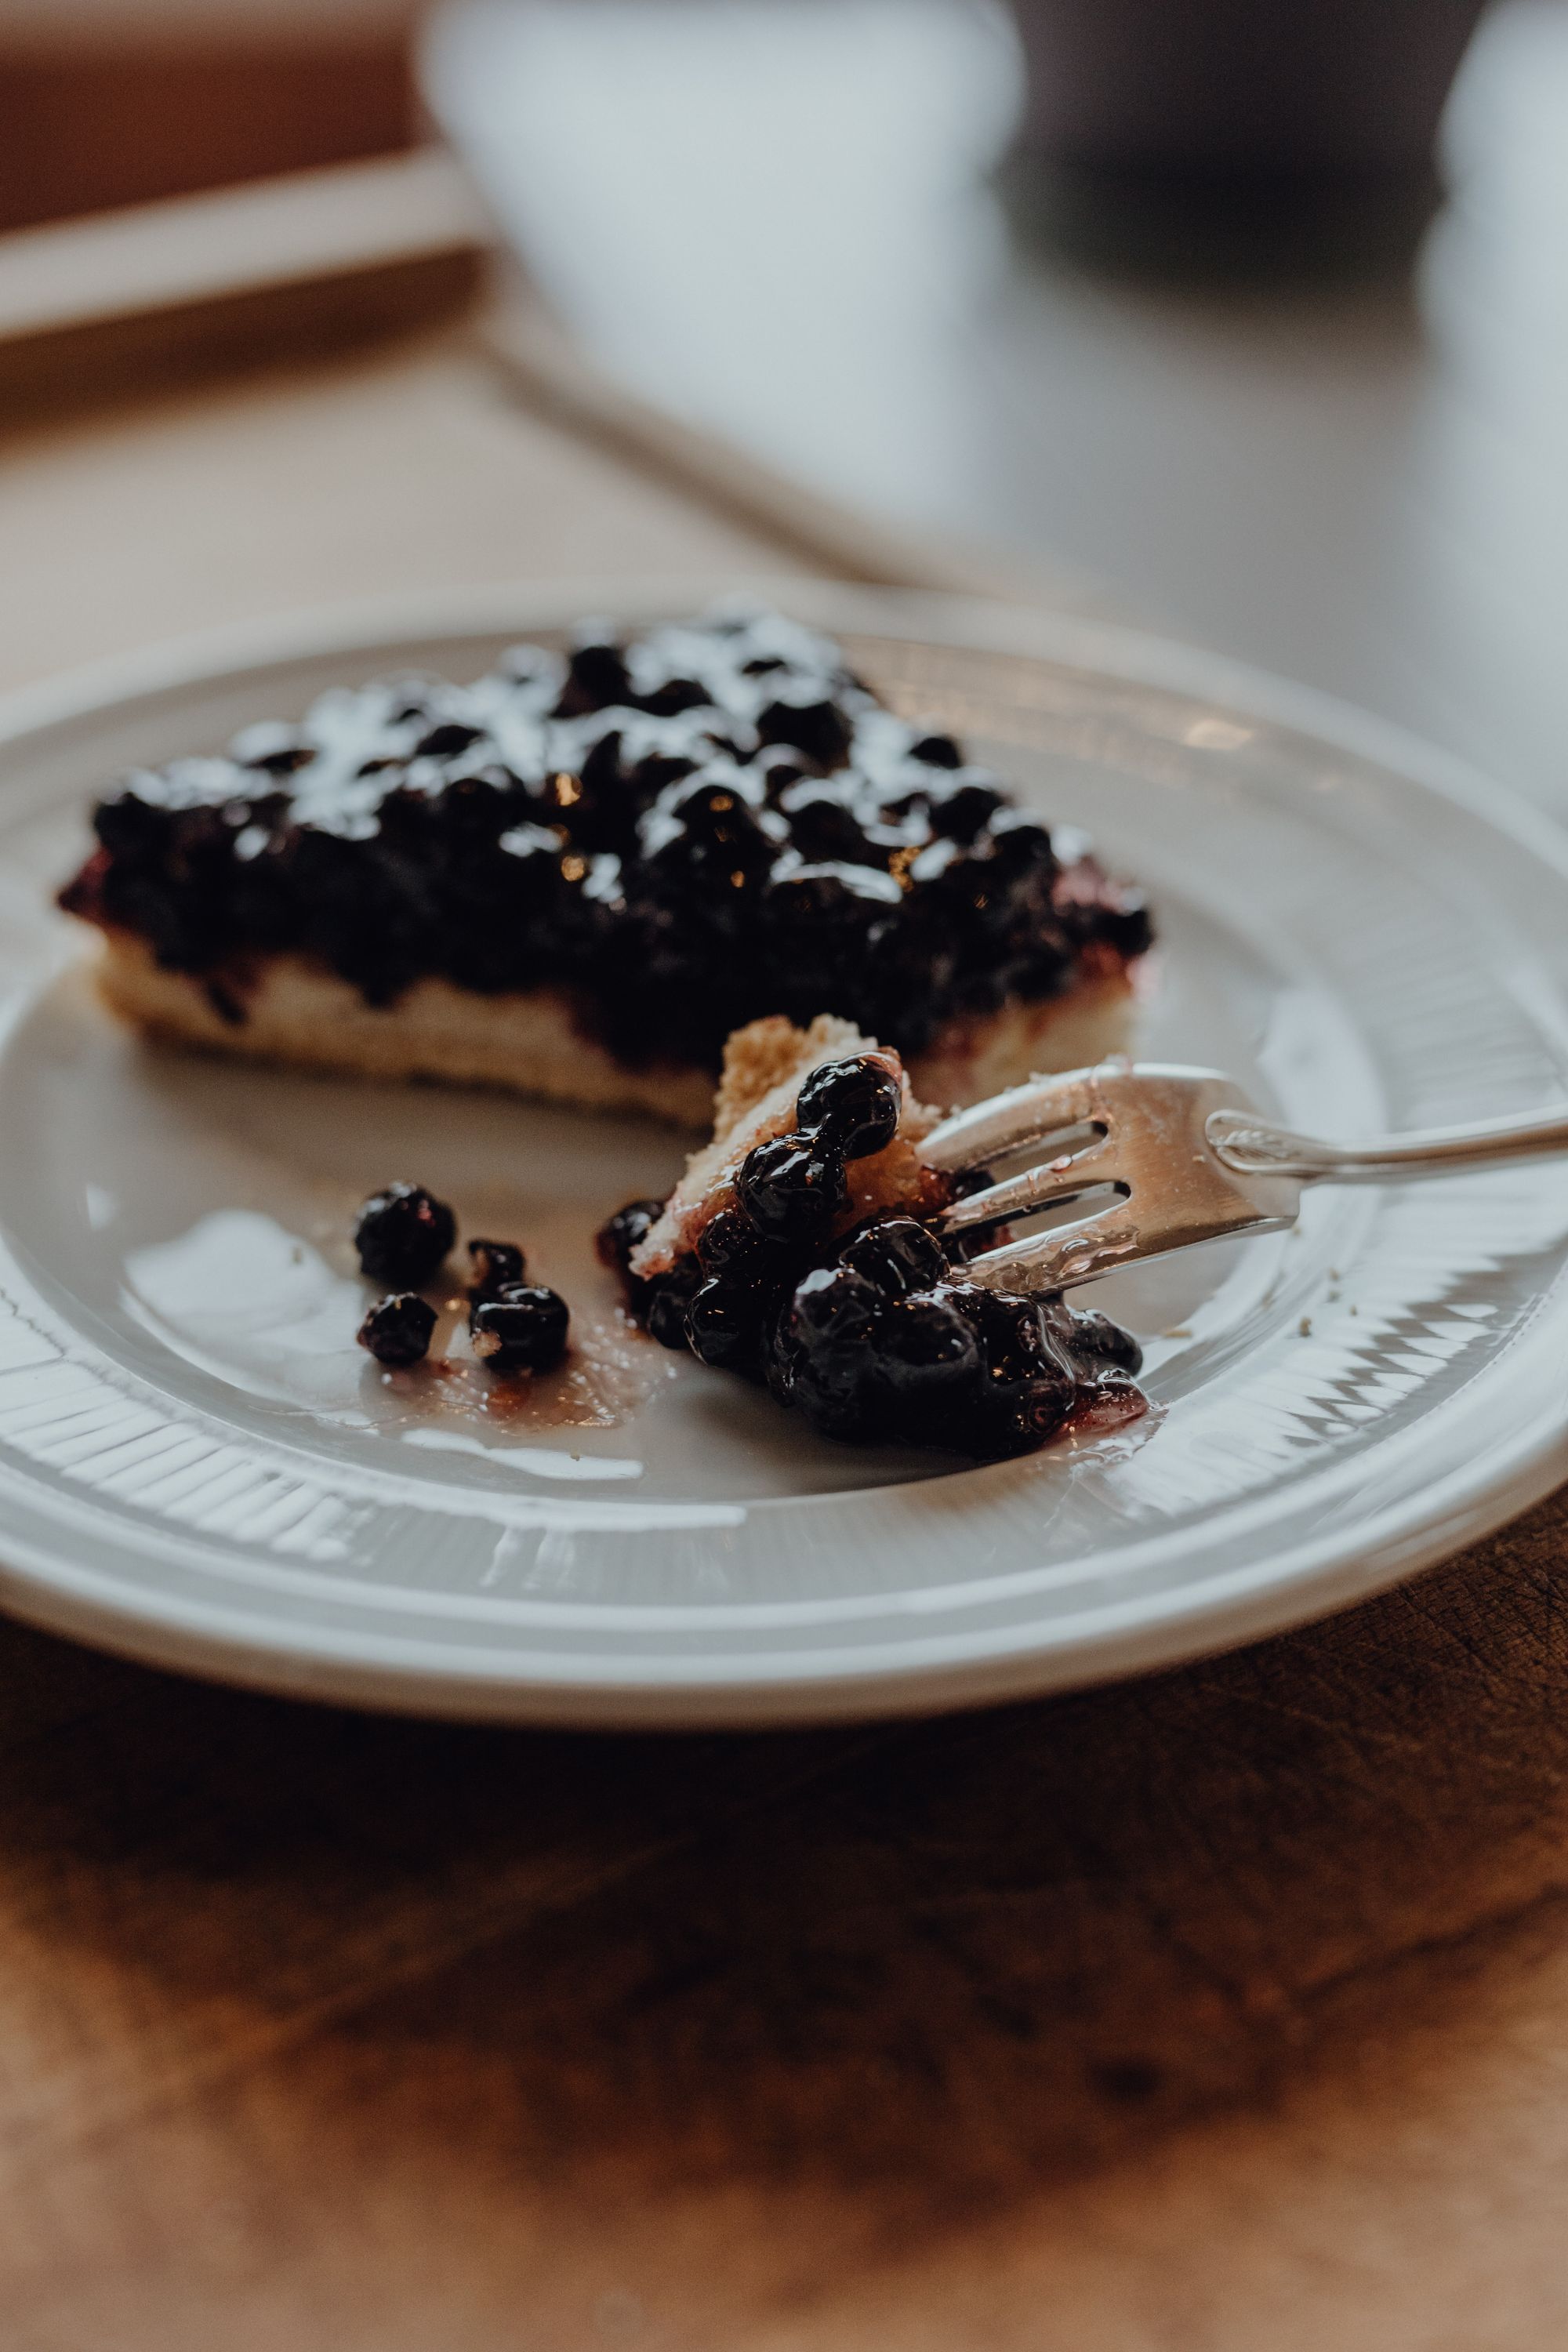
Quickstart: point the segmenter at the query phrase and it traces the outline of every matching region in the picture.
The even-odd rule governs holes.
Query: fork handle
[[[1225,1167],[1241,1175],[1363,1183],[1402,1182],[1568,1151],[1568,1105],[1533,1115],[1372,1139],[1353,1146],[1314,1139],[1274,1125],[1247,1111],[1219,1109],[1210,1113],[1205,1128],[1210,1147]]]

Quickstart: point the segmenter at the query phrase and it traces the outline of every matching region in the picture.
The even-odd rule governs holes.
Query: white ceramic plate
[[[1550,1164],[1394,1192],[1310,1195],[1300,1231],[1115,1278],[1102,1302],[1146,1338],[1152,1412],[1131,1429],[982,1469],[832,1447],[748,1390],[626,1332],[590,1245],[602,1216],[674,1177],[680,1147],[654,1128],[589,1120],[497,1098],[262,1074],[142,1049],[100,1013],[83,979],[84,940],[46,905],[79,851],[88,799],[121,765],[216,747],[245,720],[295,711],[324,684],[414,666],[474,675],[504,643],[613,601],[576,587],[322,624],[16,698],[0,716],[0,1593],[18,1613],[147,1658],[275,1687],[434,1712],[584,1723],[745,1723],[911,1709],[1058,1687],[1227,1644],[1345,1604],[1484,1531],[1568,1473],[1568,1181]],[[1163,941],[1142,1035],[1147,1055],[1226,1066],[1295,1125],[1345,1134],[1531,1108],[1564,1091],[1568,845],[1552,827],[1370,722],[1171,647],[1015,612],[793,584],[780,592],[800,614],[851,636],[856,662],[900,700],[962,731],[1053,816],[1082,824],[1153,892]],[[514,1235],[573,1303],[584,1356],[533,1410],[499,1416],[477,1371],[386,1379],[352,1343],[363,1300],[346,1236],[359,1198],[405,1173],[452,1198],[466,1229]],[[690,603],[616,595],[626,618]]]

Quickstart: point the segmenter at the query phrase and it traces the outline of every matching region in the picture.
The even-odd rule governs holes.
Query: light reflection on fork
[[[1304,1186],[1320,1181],[1396,1183],[1568,1150],[1568,1105],[1530,1116],[1351,1144],[1328,1143],[1297,1134],[1262,1118],[1233,1078],[1205,1067],[1115,1063],[1028,1083],[950,1118],[924,1140],[922,1154],[934,1167],[952,1174],[975,1173],[1027,1155],[1027,1164],[958,1201],[938,1221],[938,1231],[952,1236],[1081,1204],[1082,1215],[1011,1241],[966,1262],[963,1277],[996,1288],[1028,1291],[1072,1288],[1132,1263],[1219,1238],[1279,1230],[1295,1223]]]

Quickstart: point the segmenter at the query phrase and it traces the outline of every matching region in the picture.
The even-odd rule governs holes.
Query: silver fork
[[[921,1155],[940,1170],[961,1176],[1027,1154],[1029,1165],[958,1200],[938,1221],[938,1230],[952,1236],[1083,1201],[1082,1217],[992,1249],[966,1263],[965,1278],[1001,1289],[1058,1290],[1079,1286],[1129,1264],[1223,1237],[1279,1230],[1295,1222],[1303,1189],[1313,1182],[1397,1183],[1568,1150],[1568,1104],[1531,1116],[1342,1144],[1321,1141],[1279,1127],[1258,1114],[1236,1081],[1217,1070],[1115,1062],[1063,1076],[1036,1079],[952,1117],[925,1139]],[[1104,1190],[1104,1205],[1086,1205]]]

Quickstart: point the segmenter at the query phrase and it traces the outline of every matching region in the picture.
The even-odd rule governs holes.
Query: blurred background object
[[[111,210],[0,236],[0,422],[18,423],[178,387],[193,378],[322,353],[380,336],[397,335],[470,306],[480,283],[492,234],[467,180],[447,154],[428,147],[325,169],[277,173],[235,187]]]
[[[1004,227],[984,184],[1016,126],[1021,92],[1012,22],[984,0],[462,0],[435,16],[426,47],[427,93],[540,288],[598,360],[650,400],[727,434],[822,489],[907,520],[957,526],[973,511],[984,455],[973,443],[970,351],[977,307],[1005,267]]]
[[[191,304],[148,310],[115,369],[68,383],[153,384],[176,358],[326,348],[338,331],[397,330],[472,299],[489,216],[519,268],[472,318],[513,399],[833,572],[976,584],[1089,606],[1211,644],[1396,718],[1544,798],[1568,802],[1557,680],[1568,601],[1568,0],[1319,0],[1291,11],[1258,0],[0,0],[0,189],[15,222],[271,173],[280,270],[294,292],[205,325]],[[114,287],[133,278],[119,239],[245,254],[255,283],[259,214],[200,195],[89,238]],[[0,244],[0,347],[6,289],[68,278],[86,227],[25,229]],[[364,266],[301,277],[315,206],[362,224]],[[436,120],[484,204],[468,206],[454,166],[409,151]],[[402,154],[453,265],[423,255]]]
[[[418,0],[0,0],[0,230],[397,150],[415,143],[418,118],[408,47]]]
[[[1363,266],[1405,248],[1430,215],[1440,193],[1435,146],[1440,112],[1485,0],[1306,0],[1289,7],[1265,0],[1015,0],[1027,62],[1029,100],[1011,179],[1023,206],[1064,243],[1098,259],[1182,269]]]
[[[1021,0],[1035,83],[1027,95],[1016,18],[984,0],[447,0],[425,35],[427,96],[555,312],[592,362],[670,413],[885,520],[959,533],[1059,567],[1125,616],[1215,646],[1396,718],[1540,796],[1568,802],[1558,686],[1568,593],[1568,0],[1494,0],[1469,45],[1472,0],[1336,0],[1283,12],[1267,1]],[[1027,125],[1007,190],[1044,155],[1137,153],[1167,119],[1170,146],[1150,182],[1233,138],[1217,183],[1245,210],[1237,158],[1277,155],[1285,188],[1335,186],[1343,269],[1326,268],[1279,199],[1247,228],[1248,268],[1196,272],[1171,253],[1133,273],[997,191],[1010,142]],[[1390,184],[1429,196],[1444,179],[1449,194],[1418,247],[1387,235]],[[1171,240],[1190,257],[1193,212],[1173,198]]]

